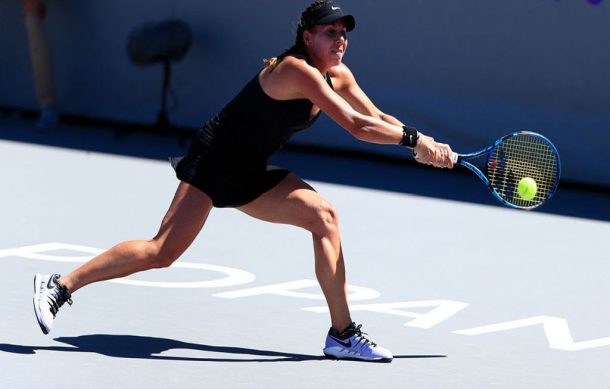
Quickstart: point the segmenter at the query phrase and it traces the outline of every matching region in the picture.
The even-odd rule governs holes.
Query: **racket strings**
[[[554,192],[557,183],[558,169],[558,160],[553,147],[543,138],[530,134],[518,134],[503,141],[495,148],[488,161],[487,171],[491,185],[504,200],[521,207],[529,207],[543,202]],[[537,192],[532,199],[526,200],[519,196],[518,189],[518,184],[521,179],[529,176],[537,182]]]

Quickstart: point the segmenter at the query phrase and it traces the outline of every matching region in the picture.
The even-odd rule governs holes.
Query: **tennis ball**
[[[537,186],[536,182],[533,178],[529,177],[524,177],[519,181],[518,186],[518,193],[521,198],[525,200],[529,200],[533,199],[537,192]]]

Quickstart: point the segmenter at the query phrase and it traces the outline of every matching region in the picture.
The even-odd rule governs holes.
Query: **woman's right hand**
[[[436,167],[441,168],[453,168],[453,164],[452,157],[453,153],[449,145],[436,142],[433,138],[420,133],[419,138],[413,152],[416,161]]]

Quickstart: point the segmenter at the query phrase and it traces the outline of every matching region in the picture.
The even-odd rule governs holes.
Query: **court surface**
[[[564,190],[544,212],[513,211],[496,205],[475,177],[408,166],[399,167],[289,152],[280,153],[275,161],[301,175],[340,210],[352,315],[373,340],[393,351],[395,358],[391,365],[324,360],[321,350],[330,323],[314,273],[311,240],[307,233],[293,227],[262,223],[233,210],[215,209],[197,240],[173,267],[92,285],[75,293],[73,306],[63,306],[51,334],[43,336],[34,317],[31,299],[34,273],[67,272],[92,255],[123,240],[153,237],[177,185],[171,166],[164,160],[121,155],[121,150],[137,145],[142,153],[162,152],[171,156],[182,149],[170,140],[139,136],[116,139],[104,132],[65,127],[52,134],[31,133],[31,123],[13,119],[3,121],[4,140],[0,140],[1,178],[0,204],[4,228],[0,238],[0,266],[3,276],[3,317],[0,334],[0,386],[19,388],[59,385],[63,388],[157,387],[286,388],[350,387],[423,388],[605,388],[609,386],[610,332],[608,254],[610,250],[609,196]],[[105,143],[115,154],[76,148],[77,143],[97,146]],[[441,193],[446,179],[455,194]],[[64,139],[64,146],[41,140]],[[368,181],[379,185],[345,185]],[[442,198],[426,196],[436,191]],[[470,197],[478,202],[457,201]],[[413,193],[401,189],[415,186]]]

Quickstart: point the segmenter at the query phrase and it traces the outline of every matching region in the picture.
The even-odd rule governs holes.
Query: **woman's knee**
[[[170,266],[177,260],[181,253],[180,251],[172,248],[168,245],[161,242],[156,239],[154,239],[148,242],[148,243],[143,251],[143,259],[149,264],[150,268],[165,268]]]
[[[337,209],[331,204],[325,201],[324,201],[318,205],[311,214],[307,224],[308,224],[310,232],[319,237],[326,237],[338,234],[339,232],[339,217]]]

